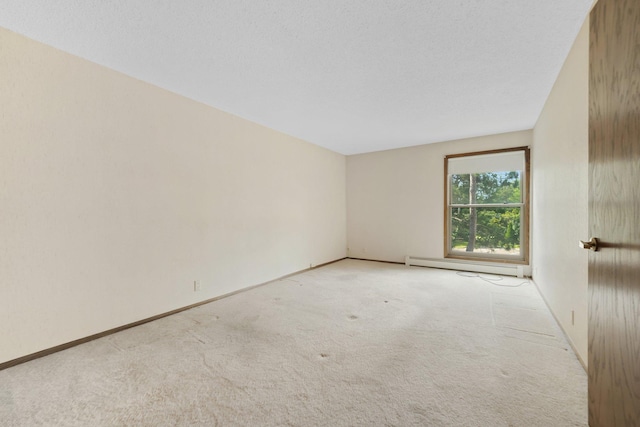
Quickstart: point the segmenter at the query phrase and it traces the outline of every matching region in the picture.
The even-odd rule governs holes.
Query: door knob
[[[579,247],[585,249],[596,251],[598,250],[598,239],[594,237],[593,237],[588,241],[584,241],[580,240],[579,243]]]

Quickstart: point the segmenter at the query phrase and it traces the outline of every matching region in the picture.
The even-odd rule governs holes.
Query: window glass
[[[497,254],[517,256],[521,256],[520,249],[521,207],[509,208],[467,208],[453,207],[451,214],[452,223],[451,230],[451,243],[453,252],[469,252],[487,254]],[[475,230],[472,226],[475,219]]]
[[[458,174],[450,175],[451,204],[465,204],[470,203],[472,199],[477,203],[522,203],[521,184],[521,171],[502,171],[493,173],[472,174],[475,182],[475,199],[470,198],[469,188],[472,177],[471,174]]]

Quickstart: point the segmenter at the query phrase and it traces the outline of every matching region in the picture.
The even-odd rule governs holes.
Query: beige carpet
[[[0,426],[58,425],[63,426],[156,426],[175,425],[238,426],[587,426],[587,376],[561,334],[533,285],[514,278],[505,278],[499,287],[478,278],[464,277],[449,271],[362,261],[344,260],[22,365],[0,371]]]

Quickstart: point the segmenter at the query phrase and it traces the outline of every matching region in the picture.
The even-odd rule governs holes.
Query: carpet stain
[[[358,316],[354,315],[350,315],[349,314],[348,319],[353,320],[359,319],[358,318]]]
[[[421,416],[425,418],[427,418],[429,414],[429,413],[426,409],[414,404],[413,404],[409,406],[411,407],[410,408],[413,413]]]
[[[329,354],[325,353],[320,353],[320,358],[325,359],[323,358],[328,358],[329,356]]]
[[[197,336],[193,334],[191,334],[192,337],[202,344],[207,344],[207,342],[205,342],[205,341],[201,339]]]

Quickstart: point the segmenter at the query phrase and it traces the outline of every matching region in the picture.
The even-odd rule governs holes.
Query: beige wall
[[[352,257],[388,261],[403,262],[406,255],[434,258],[443,258],[444,216],[444,155],[530,145],[532,141],[532,131],[517,132],[481,137],[357,155],[347,156],[347,206],[348,254]]]
[[[4,30],[0,31],[0,363],[66,342],[262,282],[346,255],[345,157],[152,86]],[[193,292],[193,280],[201,280],[203,291]]]
[[[578,248],[578,239],[588,239],[588,68],[589,58],[589,25],[587,19],[580,32],[559,76],[534,129],[534,140],[532,152],[533,184],[532,240],[533,244],[533,277],[541,292],[584,363],[587,359],[587,251]],[[575,321],[573,325],[571,310],[575,311]]]

